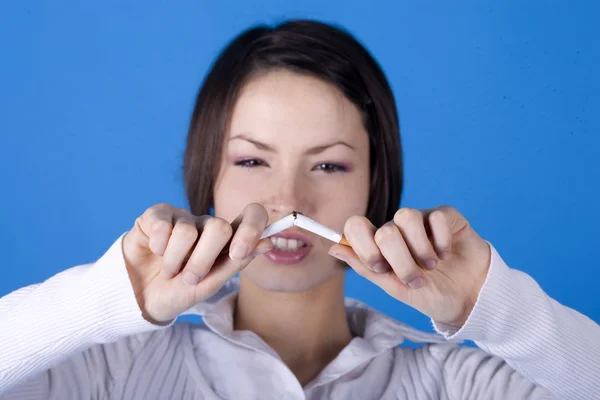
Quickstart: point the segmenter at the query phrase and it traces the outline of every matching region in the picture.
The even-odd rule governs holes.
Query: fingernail
[[[429,259],[424,261],[425,267],[430,270],[431,270],[435,269],[437,265],[437,261],[433,259]]]
[[[449,253],[445,251],[440,251],[438,254],[438,255],[441,260],[445,260],[448,257]]]
[[[378,263],[374,265],[373,266],[372,268],[374,272],[379,273],[384,273],[388,271],[388,267],[384,264],[382,263]]]
[[[418,289],[422,287],[424,283],[424,279],[421,277],[417,277],[407,283],[408,286],[413,289]]]
[[[239,242],[232,244],[229,254],[230,258],[237,261],[243,260],[246,258],[248,251],[249,247],[247,245],[240,242]]]
[[[183,274],[182,279],[186,284],[194,286],[195,285],[200,281],[201,277],[198,275],[194,273],[189,271],[185,271]]]
[[[271,250],[273,249],[271,248],[264,248],[262,249],[258,249],[253,252],[252,255],[253,258],[266,253]]]

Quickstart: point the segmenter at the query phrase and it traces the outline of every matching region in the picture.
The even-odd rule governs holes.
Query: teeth
[[[279,237],[270,237],[273,244],[274,248],[280,251],[294,251],[300,248],[305,246],[305,243],[300,240],[296,239],[286,239]]]
[[[294,251],[292,250],[297,250],[299,246],[298,240],[294,239],[288,239],[288,241],[287,245],[288,249]]]

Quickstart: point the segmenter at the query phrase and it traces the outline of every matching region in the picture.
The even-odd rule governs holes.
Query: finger
[[[342,261],[350,267],[359,275],[372,282],[389,294],[399,299],[406,299],[410,288],[405,285],[397,276],[393,270],[388,266],[388,272],[384,273],[377,273],[365,266],[353,250],[347,246],[336,244],[331,247],[328,253]]]
[[[233,231],[231,225],[224,219],[206,216],[201,218],[197,218],[197,226],[200,232],[200,236],[189,258],[185,264],[182,274],[182,280],[189,285],[196,285],[210,270],[218,257],[229,242]]]
[[[424,283],[424,278],[421,270],[415,261],[398,227],[392,222],[388,222],[376,231],[375,236],[375,241],[381,252],[396,274],[406,285],[414,289],[420,288]]]
[[[167,204],[160,204],[149,208],[136,222],[138,225],[140,230],[148,239],[148,246],[153,254],[162,256],[166,249],[173,225],[173,208]]]
[[[414,209],[404,208],[397,211],[394,217],[394,223],[398,228],[414,259],[427,269],[432,270],[436,268],[439,259],[427,234],[423,214],[419,211]]]
[[[241,271],[257,256],[271,249],[272,245],[271,240],[267,238],[259,241],[250,257],[240,261],[233,259],[227,254],[220,253],[215,262],[208,272],[200,281],[196,286],[196,299],[204,299],[213,295],[228,281]]]
[[[163,258],[163,266],[161,270],[162,274],[167,278],[171,278],[177,274],[181,269],[183,261],[187,255],[193,248],[199,236],[198,230],[194,216],[185,210],[179,210],[175,213],[174,224]]]
[[[373,271],[379,273],[387,272],[389,268],[374,239],[374,235],[376,230],[375,226],[366,218],[362,216],[352,216],[346,222],[344,228],[344,235],[355,253],[359,258],[363,264]]]
[[[268,214],[263,206],[257,203],[253,203],[246,206],[243,212],[231,224],[235,232],[231,242],[229,255],[233,260],[242,261],[249,257],[254,250],[260,239],[261,235],[268,223]]]
[[[425,214],[431,235],[431,240],[440,260],[445,260],[449,255],[451,251],[452,239],[452,234],[449,222],[447,217],[443,210],[435,209]]]

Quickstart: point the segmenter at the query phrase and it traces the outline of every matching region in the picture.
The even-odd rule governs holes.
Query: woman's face
[[[296,211],[341,232],[347,218],[353,215],[365,215],[369,196],[369,141],[359,110],[335,87],[316,78],[282,70],[278,70],[253,78],[243,89],[234,107],[225,141],[221,169],[215,186],[214,199],[215,214],[230,221],[239,215],[248,203],[260,203],[267,209],[270,223]],[[302,291],[307,290],[344,271],[343,267],[327,253],[332,243],[309,232],[293,228],[274,238],[275,249],[253,260],[242,274],[263,289],[273,291]]]

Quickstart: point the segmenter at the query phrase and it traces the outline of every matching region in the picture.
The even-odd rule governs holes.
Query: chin
[[[241,277],[250,281],[262,290],[273,292],[288,292],[288,293],[308,291],[321,285],[331,279],[343,279],[346,270],[341,264],[331,260],[327,260],[327,262],[312,262],[308,259],[297,264],[289,265],[284,265],[272,263],[263,256],[260,256],[251,262],[240,274]]]

